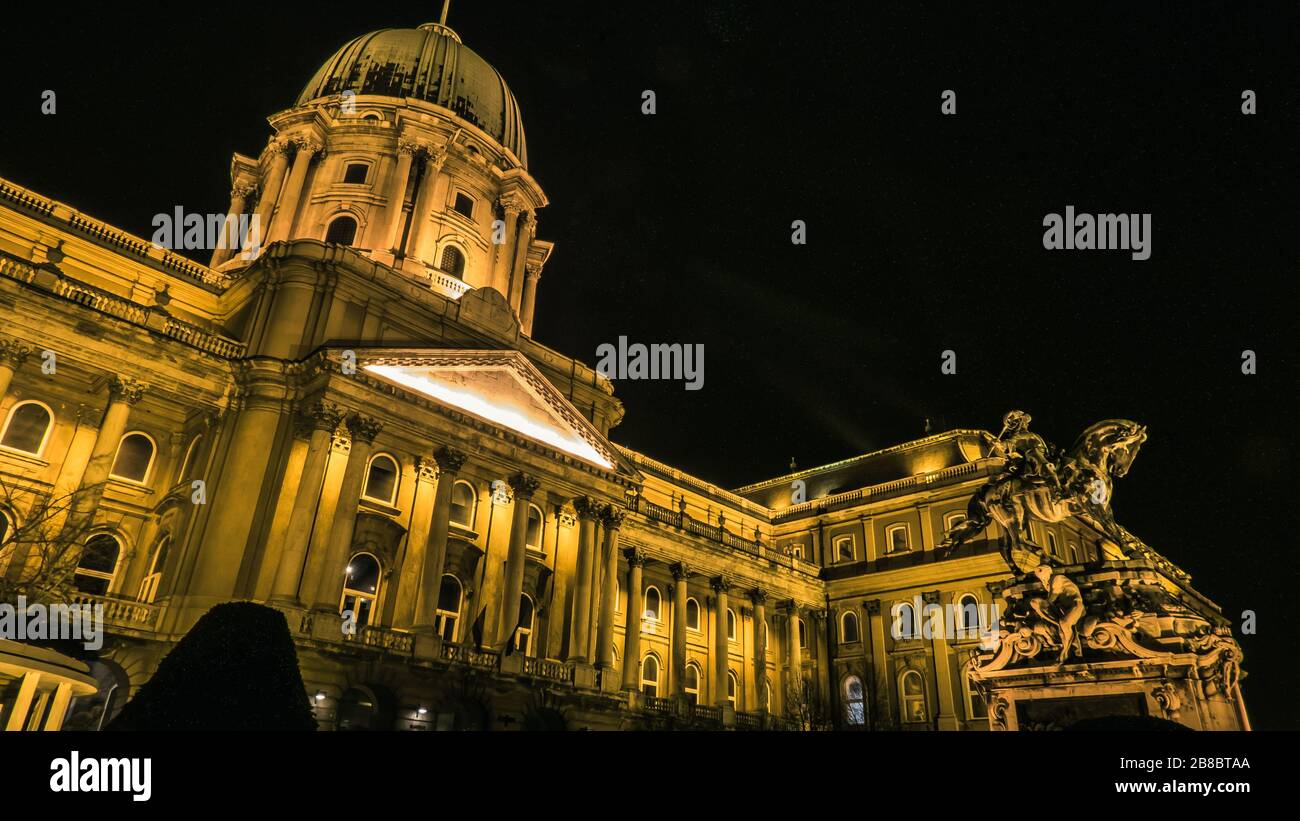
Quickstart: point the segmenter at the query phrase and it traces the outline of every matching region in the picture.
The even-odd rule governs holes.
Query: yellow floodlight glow
[[[453,387],[428,377],[413,373],[406,366],[366,365],[365,370],[390,381],[432,398],[444,404],[460,409],[549,445],[557,449],[607,469],[612,468],[614,464],[585,440],[559,429],[548,419],[543,420],[525,414],[519,409],[500,405],[481,395]]]

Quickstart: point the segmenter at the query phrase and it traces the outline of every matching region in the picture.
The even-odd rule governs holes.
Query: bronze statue
[[[1068,454],[1059,453],[1028,428],[1031,417],[1020,410],[1006,414],[1003,430],[992,446],[989,455],[1006,459],[1003,465],[971,498],[965,519],[949,530],[939,548],[946,554],[983,531],[993,521],[1007,532],[1002,541],[1002,554],[1013,572],[1024,573],[1048,559],[1047,551],[1030,538],[1030,516],[1052,524],[1077,515],[1086,515],[1125,550],[1131,539],[1115,522],[1109,508],[1113,478],[1125,476],[1146,436],[1146,428],[1128,420],[1116,419],[1095,423],[1081,434]],[[1022,567],[1015,556],[1016,548],[1028,548],[1038,559]]]

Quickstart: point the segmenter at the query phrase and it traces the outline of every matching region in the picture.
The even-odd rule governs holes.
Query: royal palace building
[[[172,245],[132,235],[0,178],[0,481],[1,575],[15,584],[59,557],[58,533],[72,532],[70,603],[103,605],[104,646],[75,660],[15,641],[0,642],[0,723],[9,729],[101,726],[135,693],[200,616],[219,603],[252,600],[284,613],[319,727],[428,730],[473,728],[664,729],[670,728],[1021,729],[1116,715],[1148,717],[1208,730],[1248,727],[1238,682],[1240,653],[1217,606],[1192,589],[1188,575],[1098,513],[1028,519],[1022,534],[1056,575],[1018,570],[1003,522],[970,523],[971,503],[1015,461],[998,434],[960,429],[728,491],[611,440],[625,410],[604,374],[532,338],[541,279],[553,247],[537,231],[547,196],[531,172],[519,106],[501,76],[442,23],[373,32],[347,43],[323,64],[291,107],[270,117],[272,135],[258,156],[233,155],[229,212],[216,221],[178,219]],[[190,234],[221,238],[207,266],[178,254]],[[36,520],[59,525],[47,540],[29,538]],[[965,523],[972,532],[955,547],[944,536]]]

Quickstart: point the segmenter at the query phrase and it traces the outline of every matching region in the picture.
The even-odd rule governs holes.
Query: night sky
[[[1247,705],[1258,728],[1294,728],[1295,604],[1292,486],[1296,277],[1297,16],[1218,4],[1084,4],[1077,15],[909,3],[885,12],[872,3],[705,4],[455,3],[448,23],[505,76],[522,105],[532,171],[553,201],[540,215],[539,236],[558,244],[540,285],[535,339],[591,364],[604,341],[703,343],[705,389],[691,392],[674,382],[618,383],[628,414],[613,439],[728,488],[839,459],[918,437],[932,426],[996,429],[1009,408],[1030,411],[1034,429],[1064,448],[1093,421],[1120,416],[1149,425],[1150,438],[1113,498],[1117,520],[1175,562],[1239,625],[1243,609],[1257,612],[1258,636],[1244,635]],[[231,152],[258,155],[270,133],[265,117],[289,106],[318,66],[349,38],[382,27],[410,27],[436,19],[441,2],[372,4],[135,4],[108,12],[85,11],[6,39],[9,86],[0,126],[0,174],[146,238],[155,212],[226,210]],[[1080,212],[1152,213],[1152,258],[1135,262],[1126,251],[1045,251],[1042,218],[1071,204]],[[58,114],[40,115],[40,93],[57,91]],[[957,116],[939,114],[944,89],[957,91]],[[640,114],[642,90],[657,92],[658,114]],[[1240,113],[1242,90],[1258,94],[1258,115]],[[940,374],[942,350],[956,351],[958,374]],[[808,245],[790,243],[794,219],[808,223]],[[1241,374],[1244,349],[1257,352],[1258,374]]]

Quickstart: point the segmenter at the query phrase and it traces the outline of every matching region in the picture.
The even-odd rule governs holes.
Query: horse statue
[[[1132,540],[1115,521],[1109,507],[1114,478],[1125,477],[1147,435],[1145,427],[1128,420],[1114,419],[1095,423],[1082,432],[1067,454],[1050,447],[1038,434],[1029,431],[1030,415],[1014,410],[1005,416],[1003,429],[991,447],[990,456],[1005,458],[1004,465],[971,497],[966,518],[948,531],[939,547],[944,555],[978,535],[995,521],[1007,534],[1001,539],[1001,551],[1010,568],[1017,573],[1028,573],[1036,564],[1049,561],[1047,550],[1032,541],[1029,524],[1032,517],[1052,524],[1082,514],[1092,519],[1122,548]],[[1028,549],[1039,561],[1022,568],[1014,551]]]

